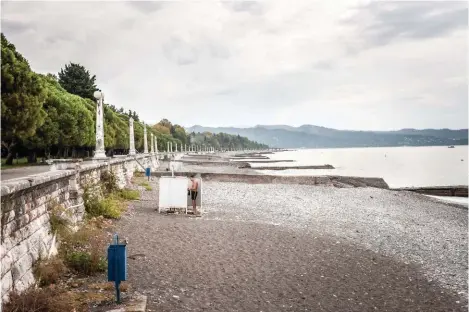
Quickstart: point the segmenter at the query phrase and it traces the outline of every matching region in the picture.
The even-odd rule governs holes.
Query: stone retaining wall
[[[97,185],[100,180],[102,171],[110,170],[116,175],[119,187],[123,187],[129,183],[135,171],[144,171],[145,166],[157,170],[159,161],[154,157],[140,155],[132,157],[114,158],[96,163],[88,163],[64,161],[51,164],[51,171],[45,173],[4,181],[1,187],[1,240],[0,252],[1,270],[1,290],[0,297],[2,301],[7,299],[8,293],[13,290],[21,292],[34,282],[32,267],[39,257],[44,258],[57,253],[55,237],[50,228],[49,211],[51,207],[58,204],[67,209],[71,212],[71,220],[75,225],[83,220],[84,208],[82,195],[84,186]]]

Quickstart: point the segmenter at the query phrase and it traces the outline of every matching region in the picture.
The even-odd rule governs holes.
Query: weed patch
[[[138,200],[140,197],[140,193],[136,190],[127,189],[123,189],[119,191],[119,197],[125,200]]]
[[[101,200],[96,196],[86,195],[88,196],[84,196],[84,200],[85,210],[89,217],[97,217],[102,216],[109,219],[116,219],[120,218],[121,214],[125,210],[124,203],[120,201],[118,197],[114,195],[109,195]]]
[[[151,191],[152,189],[152,188],[148,182],[146,181],[141,181],[143,182],[139,182],[139,185],[143,187],[148,191]]]
[[[87,224],[75,232],[62,237],[59,254],[67,266],[68,267],[78,274],[85,275],[92,275],[96,273],[105,271],[107,264],[105,255],[106,237],[101,230],[92,224]]]
[[[144,177],[144,173],[139,171],[134,171],[134,177]]]
[[[73,311],[77,306],[71,293],[62,290],[55,287],[39,288],[30,287],[20,294],[14,292],[10,293],[10,299],[8,303],[4,304],[3,309],[4,312],[54,312]]]
[[[103,191],[105,195],[111,194],[117,192],[119,189],[116,175],[111,171],[107,170],[101,172],[101,180]]]
[[[67,256],[66,261],[69,267],[79,273],[86,275],[91,275],[98,272],[103,272],[107,269],[107,264],[106,260],[102,256],[86,251],[71,251]]]
[[[37,281],[39,286],[43,287],[44,286],[48,286],[52,284],[56,284],[60,278],[66,270],[66,268],[63,262],[60,258],[57,257],[46,260],[39,259],[35,265],[33,269],[34,275]]]
[[[65,232],[69,231],[70,221],[66,218],[70,216],[70,212],[61,205],[54,201],[50,204],[48,208],[49,214],[49,218],[51,230],[52,233],[57,233],[60,235]]]

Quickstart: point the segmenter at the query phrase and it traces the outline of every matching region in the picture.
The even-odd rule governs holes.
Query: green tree
[[[179,125],[175,125],[174,127],[174,131],[172,134],[175,139],[179,140],[182,144],[186,144],[188,141],[186,132],[184,128]]]
[[[65,68],[58,73],[59,83],[67,92],[95,101],[93,94],[98,89],[95,84],[96,77],[95,75],[91,76],[90,72],[82,65],[70,62],[70,64],[65,65]]]
[[[6,164],[11,165],[14,157],[14,149],[19,142],[35,135],[36,129],[44,123],[45,113],[42,107],[44,100],[44,89],[39,76],[31,71],[28,61],[17,51],[14,45],[10,43],[2,32],[1,37],[1,77],[1,122],[2,144],[8,151],[8,155],[6,160]]]

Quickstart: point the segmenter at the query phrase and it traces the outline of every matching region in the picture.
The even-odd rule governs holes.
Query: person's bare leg
[[[192,200],[193,206],[193,214],[196,215],[197,214],[196,205],[196,200]]]

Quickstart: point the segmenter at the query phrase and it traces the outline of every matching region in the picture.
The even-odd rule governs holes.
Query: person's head
[[[193,181],[195,177],[195,175],[193,174],[191,175],[190,176],[190,180]]]

